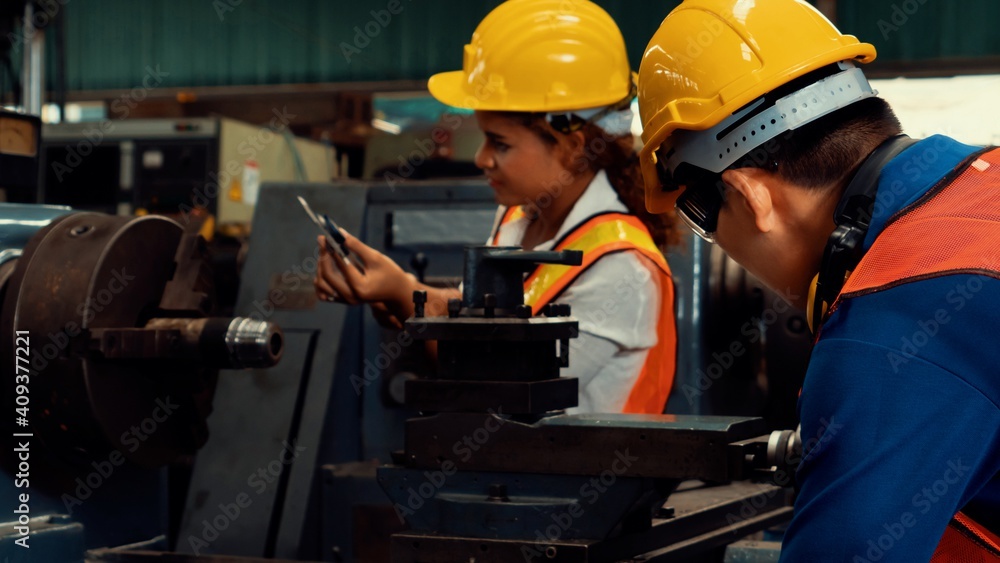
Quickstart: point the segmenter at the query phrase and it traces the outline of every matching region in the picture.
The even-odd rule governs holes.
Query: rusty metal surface
[[[159,360],[166,358],[196,362],[203,367],[220,369],[267,368],[277,364],[283,352],[283,333],[276,324],[241,317],[231,318],[153,318],[142,328],[103,328],[90,330],[90,350],[99,352],[104,359]]]
[[[200,236],[199,232],[207,217],[201,213],[189,220],[185,226],[183,235],[176,247],[174,259],[176,270],[164,287],[159,307],[162,311],[185,316],[207,316],[212,308],[214,285],[205,240]]]
[[[86,346],[89,330],[141,326],[156,315],[162,294],[175,269],[174,258],[183,231],[177,223],[161,217],[126,218],[92,213],[74,213],[56,220],[38,233],[25,249],[10,280],[3,308],[3,330],[27,330],[32,336],[32,428],[37,436],[69,463],[83,464],[114,449],[141,465],[163,465],[183,453],[193,452],[205,440],[204,419],[209,411],[215,372],[187,367],[181,371],[170,360],[139,366],[123,362],[109,362],[88,357]],[[5,337],[2,346],[9,346],[13,339]]]

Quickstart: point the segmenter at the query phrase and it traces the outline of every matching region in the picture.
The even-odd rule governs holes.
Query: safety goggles
[[[675,203],[675,208],[682,221],[698,236],[708,242],[714,244],[719,214],[725,202],[726,187],[721,177],[722,173],[712,172],[688,163],[680,163],[675,170],[671,171],[668,163],[670,154],[663,156],[660,150],[656,151],[658,177],[663,190],[669,192],[683,190]],[[757,158],[748,155],[743,160],[731,164],[725,170],[749,167],[759,168],[772,172],[778,171],[779,163],[772,158]]]
[[[709,243],[715,243],[714,235],[717,228],[719,214],[725,201],[725,186],[721,180],[721,175],[691,165],[681,164],[673,173],[667,164],[668,159],[657,152],[657,170],[662,189],[669,192],[683,190],[675,204],[675,208],[682,221],[698,236]]]
[[[719,214],[724,202],[723,188],[701,186],[686,189],[677,200],[675,208],[682,221],[698,236],[709,243],[714,244]]]

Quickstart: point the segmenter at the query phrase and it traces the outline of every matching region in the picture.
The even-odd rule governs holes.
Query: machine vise
[[[568,339],[577,336],[578,324],[567,304],[548,304],[538,317],[523,300],[523,275],[540,263],[580,264],[579,252],[526,252],[506,247],[467,248],[462,299],[449,302],[447,317],[424,317],[425,294],[415,293],[416,316],[406,322],[406,329],[415,340],[437,340],[437,378],[407,381],[404,400],[424,415],[407,421],[404,450],[393,454],[393,464],[378,469],[378,481],[410,529],[391,538],[394,562],[497,561],[618,561],[642,556],[647,561],[679,561],[788,519],[791,512],[784,488],[765,484],[729,483],[751,479],[766,481],[780,473],[789,476],[796,446],[790,431],[768,436],[763,419],[699,416],[604,414],[565,415],[563,410],[577,405],[577,380],[559,377],[559,368],[569,365]],[[741,503],[754,499],[752,514],[741,514]],[[695,479],[715,486],[684,484]]]

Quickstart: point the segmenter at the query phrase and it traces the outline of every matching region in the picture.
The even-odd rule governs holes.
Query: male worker
[[[875,47],[843,34],[811,6],[799,0],[686,0],[665,19],[644,53],[639,75],[639,99],[645,145],[641,157],[650,211],[666,212],[673,208],[700,235],[718,245],[773,289],[794,294],[810,314],[817,340],[799,403],[802,438],[807,447],[797,475],[799,490],[781,561],[997,561],[1000,553],[1000,305],[1000,151],[967,146],[940,135],[917,141],[901,135],[899,123],[886,102],[876,96],[857,65],[875,59]]]

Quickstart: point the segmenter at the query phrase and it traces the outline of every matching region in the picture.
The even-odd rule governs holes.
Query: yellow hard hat
[[[646,206],[652,213],[669,211],[681,190],[661,183],[655,151],[672,154],[685,149],[699,167],[717,173],[740,157],[781,133],[800,126],[844,106],[874,94],[854,62],[868,63],[876,57],[875,47],[839,32],[820,12],[802,0],[686,0],[666,17],[646,48],[639,70],[638,93],[644,145],[640,156],[646,191]],[[762,97],[803,75],[842,62],[837,81],[820,84],[775,108],[774,101]],[[770,107],[772,111],[748,126],[745,121]]]
[[[614,20],[601,8],[588,0],[507,0],[489,13],[474,31],[471,42],[464,47],[463,70],[436,74],[430,78],[428,88],[435,98],[450,106],[478,110],[543,112],[588,109],[614,104],[631,95],[633,80],[622,35]]]

